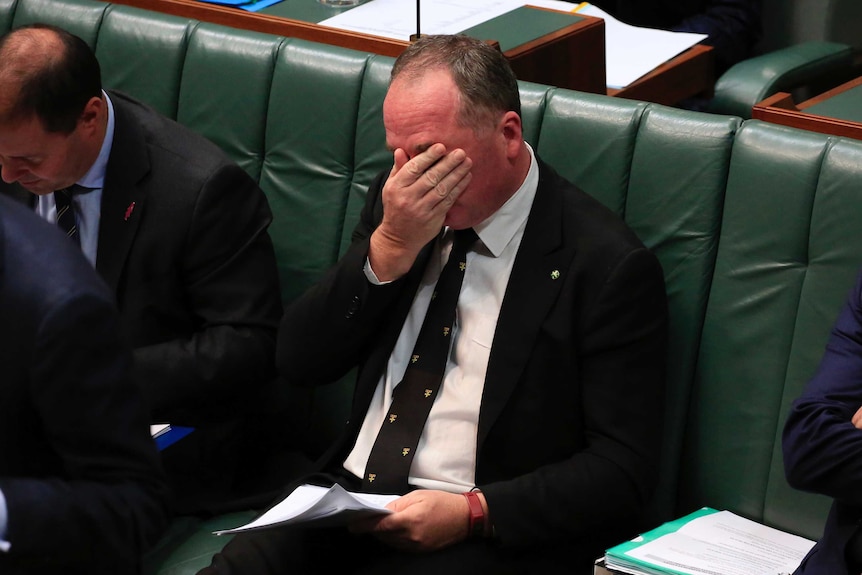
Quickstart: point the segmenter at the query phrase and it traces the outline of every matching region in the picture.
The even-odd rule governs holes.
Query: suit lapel
[[[102,197],[97,260],[96,268],[112,289],[116,293],[129,249],[142,217],[146,196],[140,182],[150,169],[149,158],[143,133],[139,123],[126,108],[121,99],[115,96],[112,100],[115,116],[115,129],[112,147],[107,167]]]
[[[562,275],[568,271],[575,249],[562,245],[563,219],[563,193],[555,173],[540,162],[540,178],[536,194],[521,244],[515,259],[497,324],[487,371],[479,419],[478,446],[482,445],[490,429],[507,403],[529,359],[533,344],[541,326],[554,304],[565,281]]]

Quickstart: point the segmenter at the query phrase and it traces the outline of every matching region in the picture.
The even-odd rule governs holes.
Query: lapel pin
[[[553,270],[550,274],[550,276],[552,280],[556,280],[560,278],[560,274],[561,275],[559,270]]]
[[[128,221],[135,207],[136,203],[132,202],[126,209],[124,217],[124,221]]]

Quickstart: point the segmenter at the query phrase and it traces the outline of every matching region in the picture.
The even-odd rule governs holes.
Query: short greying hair
[[[476,130],[493,123],[499,114],[511,111],[521,115],[520,98],[517,79],[508,62],[500,51],[485,42],[462,35],[430,35],[422,37],[407,48],[397,59],[391,72],[391,82],[400,77],[418,77],[428,70],[441,68],[449,71],[462,97],[459,119],[463,124]]]

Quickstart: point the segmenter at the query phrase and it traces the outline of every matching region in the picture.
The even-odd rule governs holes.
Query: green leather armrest
[[[709,111],[722,114],[736,115],[746,119],[751,119],[752,106],[778,91],[785,91],[848,69],[852,66],[854,50],[850,45],[830,42],[813,41],[792,46],[742,61],[731,68],[718,79],[715,88],[715,95],[710,105]]]

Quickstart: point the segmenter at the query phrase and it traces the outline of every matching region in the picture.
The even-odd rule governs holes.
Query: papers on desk
[[[632,26],[621,22],[600,9],[588,3],[576,4],[555,0],[421,0],[420,31],[426,34],[455,34],[525,5],[536,6],[602,18],[605,20],[607,87],[612,88],[623,88],[706,38],[704,34],[683,33]],[[416,3],[405,0],[373,0],[320,22],[321,25],[405,41],[417,30]]]
[[[666,575],[670,574],[701,575],[705,573],[719,573],[723,575],[778,575],[792,573],[813,545],[813,541],[772,528],[725,511],[704,508],[685,517],[668,523],[635,539],[607,550],[604,564],[609,570],[636,575]]]
[[[404,0],[372,0],[367,3],[341,13],[331,18],[321,21],[320,25],[369,34],[406,41],[417,32],[416,2]],[[524,5],[524,0],[421,0],[420,32],[424,34],[454,34],[475,26]]]
[[[606,59],[606,80],[608,88],[622,88],[630,84],[659,66],[705,39],[708,35],[682,32],[676,32],[632,26],[619,21],[597,7],[585,2],[579,5],[555,0],[534,0],[526,4],[566,11],[574,11],[579,14],[605,19]]]
[[[213,532],[218,535],[257,530],[287,525],[306,524],[317,527],[344,525],[355,519],[371,516],[392,513],[384,506],[400,496],[394,495],[381,495],[349,492],[336,484],[329,488],[307,484],[299,486],[282,501],[248,524],[235,528]]]

